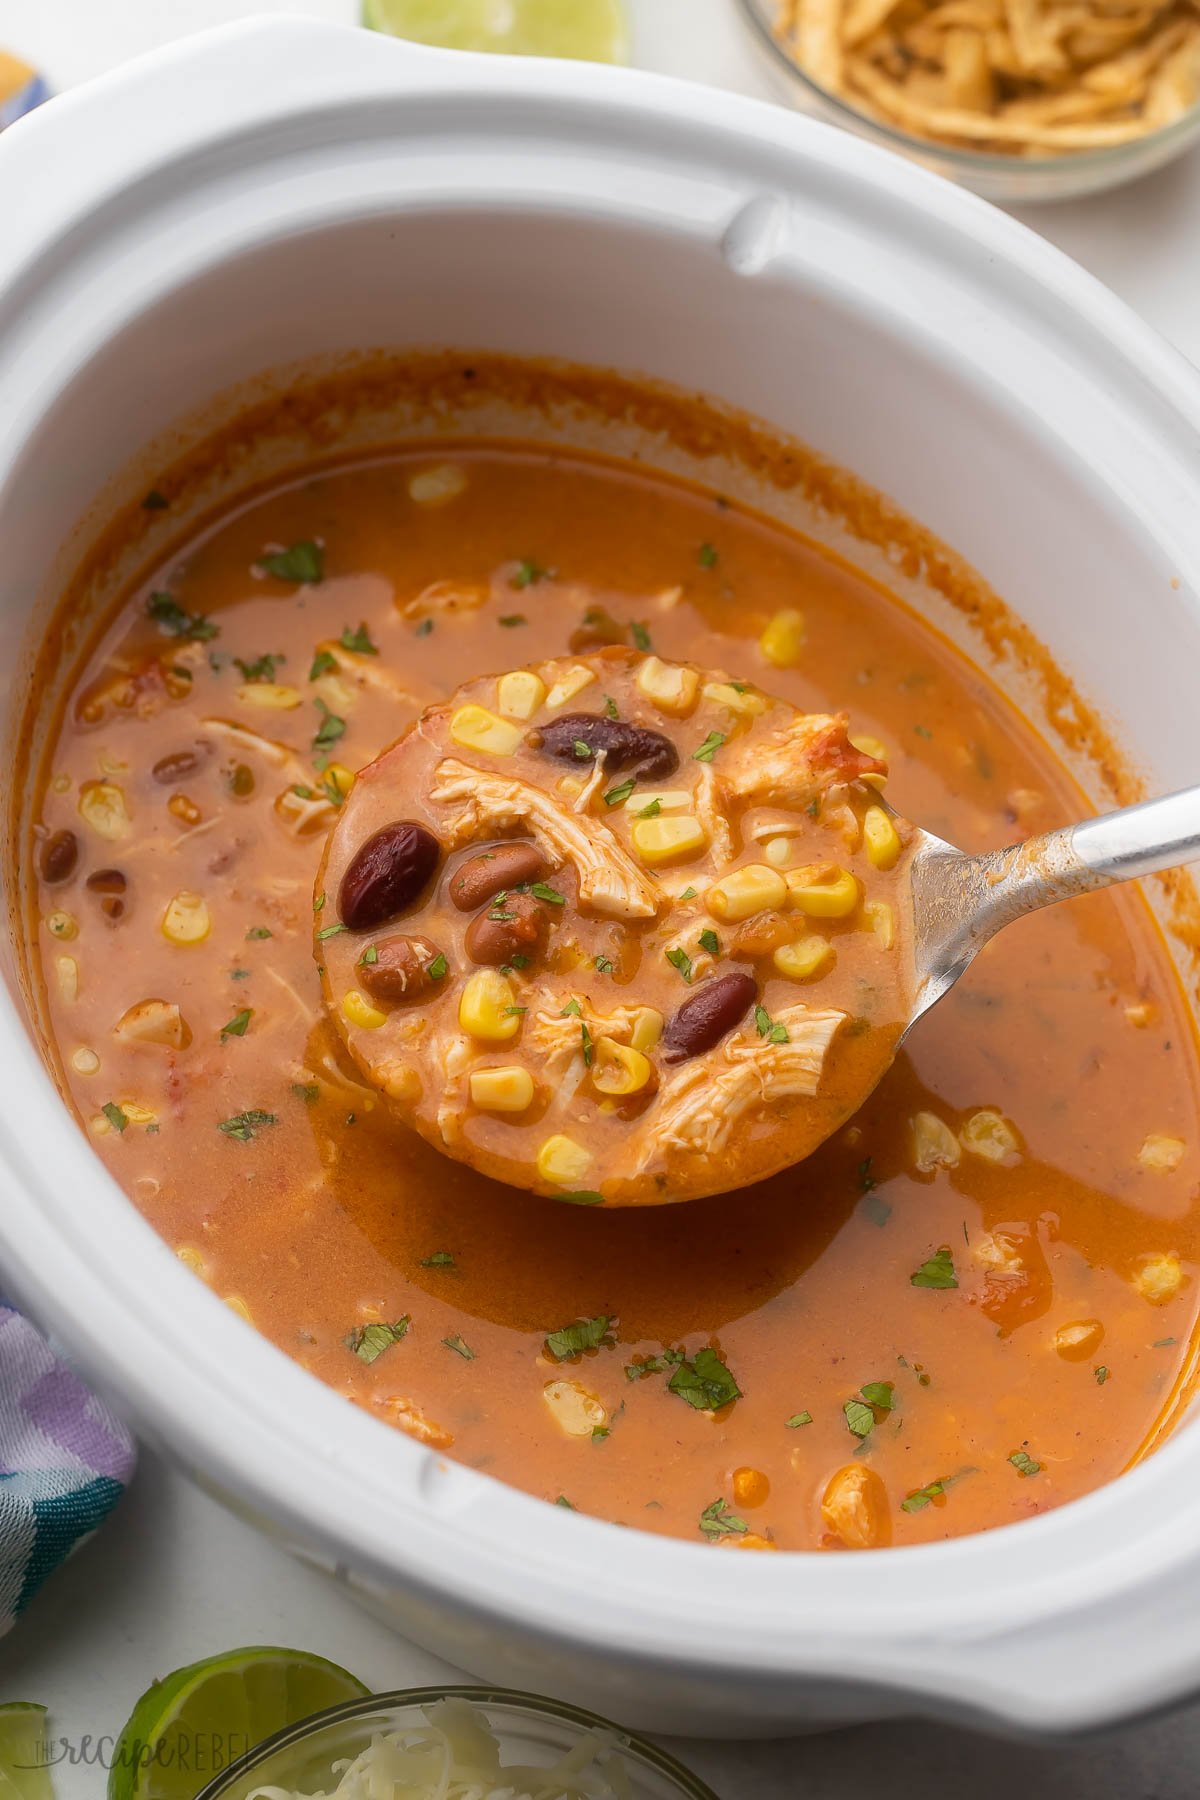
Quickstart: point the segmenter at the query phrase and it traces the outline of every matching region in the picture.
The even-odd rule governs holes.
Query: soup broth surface
[[[943,638],[862,575],[790,532],[701,490],[581,455],[486,443],[397,452],[360,466],[331,466],[244,504],[162,566],[109,623],[67,697],[38,805],[31,902],[49,1019],[66,1089],[115,1179],[188,1266],[289,1355],[356,1403],[467,1464],[558,1504],[651,1531],[745,1547],[829,1549],[927,1541],[1009,1522],[1060,1504],[1121,1473],[1149,1444],[1182,1379],[1195,1318],[1199,1128],[1191,1021],[1147,905],[1135,891],[1078,899],[1011,927],[917,1030],[864,1110],[808,1162],[758,1187],[676,1207],[599,1213],[502,1187],[445,1158],[397,1122],[357,1074],[323,1015],[312,945],[314,879],[344,783],[422,712],[472,676],[563,654],[590,614],[614,620],[635,647],[733,673],[811,712],[849,710],[852,729],[887,745],[890,799],[901,812],[970,851],[998,846],[1078,816],[1080,796],[1043,741]],[[803,613],[803,647],[790,667],[769,664],[758,639],[783,608]]]

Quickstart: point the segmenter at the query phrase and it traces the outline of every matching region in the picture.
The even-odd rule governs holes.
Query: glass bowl
[[[797,108],[893,150],[991,200],[1012,203],[1046,201],[1074,198],[1112,188],[1162,167],[1200,139],[1200,102],[1171,124],[1125,144],[1049,157],[1008,156],[961,149],[924,139],[866,113],[820,86],[797,65],[773,30],[776,0],[735,0],[771,81]]]
[[[482,1711],[498,1739],[506,1759],[534,1764],[557,1760],[593,1731],[605,1732],[626,1769],[631,1800],[719,1800],[710,1788],[672,1757],[645,1740],[588,1711],[548,1699],[504,1689],[466,1686],[413,1689],[376,1695],[332,1707],[267,1739],[218,1775],[197,1796],[197,1800],[245,1800],[258,1786],[275,1784],[311,1793],[330,1789],[332,1762],[358,1755],[376,1735],[425,1725],[425,1708],[441,1699],[463,1699]]]

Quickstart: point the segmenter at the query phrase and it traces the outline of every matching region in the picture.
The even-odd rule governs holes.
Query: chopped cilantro
[[[414,629],[414,635],[420,637],[424,637],[432,634],[434,627],[434,621],[432,617],[428,617],[420,622]]]
[[[602,1194],[593,1190],[563,1191],[552,1196],[555,1200],[574,1205],[587,1206],[604,1205],[604,1199]]]
[[[309,670],[309,681],[315,681],[328,672],[336,672],[338,665],[335,657],[330,651],[322,649],[317,651]]]
[[[891,1411],[894,1407],[894,1384],[890,1382],[871,1382],[863,1385],[860,1391],[864,1400],[873,1408],[884,1411]]]
[[[363,1363],[370,1365],[389,1348],[403,1339],[407,1333],[411,1322],[411,1315],[405,1315],[392,1323],[374,1322],[354,1328],[344,1342]]]
[[[316,935],[318,940],[322,941],[345,932],[349,929],[345,923],[339,922],[325,927],[318,931]]]
[[[499,617],[498,622],[500,626],[507,628],[514,628],[526,625],[528,621],[524,614],[507,614]]]
[[[1095,1368],[1094,1374],[1097,1384],[1103,1386],[1109,1377],[1110,1372],[1107,1366],[1102,1365]]]
[[[637,621],[631,621],[630,626],[631,639],[635,647],[642,652],[650,652],[652,645],[650,634],[644,623]]]
[[[244,1037],[252,1016],[252,1008],[243,1008],[236,1013],[220,1031],[219,1036],[223,1043],[229,1036]]]
[[[356,630],[348,626],[344,628],[338,641],[343,648],[352,653],[375,656],[379,654],[378,648],[372,640],[366,623],[362,621]]]
[[[267,553],[260,558],[258,566],[266,573],[280,580],[302,584],[319,584],[324,578],[324,550],[315,541],[307,540],[294,544],[282,552]]]
[[[586,1021],[581,1021],[581,1046],[584,1066],[590,1068],[594,1059],[594,1041]]]
[[[921,724],[916,724],[913,728],[915,733],[922,738],[926,740],[931,740],[933,735],[932,731],[927,727]]]
[[[700,1515],[699,1530],[707,1538],[714,1541],[732,1535],[744,1535],[750,1529],[745,1521],[732,1513],[727,1503],[721,1498],[709,1505]]]
[[[446,975],[448,966],[446,956],[440,952],[427,966],[427,973],[432,980],[437,981],[442,979]]]
[[[787,1429],[796,1429],[812,1422],[812,1414],[806,1410],[791,1416],[785,1423]]]
[[[278,1122],[275,1114],[260,1109],[248,1109],[220,1122],[218,1128],[221,1132],[241,1142],[251,1141],[256,1135],[259,1129],[268,1126],[273,1126]]]
[[[315,1083],[292,1083],[291,1088],[292,1094],[306,1104],[313,1104],[319,1099],[319,1086]]]
[[[614,720],[619,718],[619,710],[615,699],[606,695],[604,702],[604,712],[606,717]]]
[[[694,966],[693,961],[680,946],[665,952],[666,960],[674,966],[686,983],[691,984]]]
[[[873,1158],[868,1156],[859,1163],[857,1174],[858,1185],[860,1193],[865,1195],[872,1191],[878,1184],[872,1173]]]
[[[440,1251],[420,1260],[420,1266],[424,1268],[457,1268],[454,1256],[450,1252]]]
[[[865,1439],[875,1426],[875,1415],[870,1405],[858,1398],[853,1398],[843,1403],[843,1412],[847,1426],[851,1433],[860,1439]]]
[[[698,940],[700,948],[713,957],[720,955],[720,944],[716,933],[710,929],[705,929],[700,934]]]
[[[608,1438],[610,1434],[610,1429],[606,1426],[593,1426],[591,1436],[592,1441],[602,1441]]]
[[[591,1318],[580,1319],[547,1334],[544,1341],[547,1352],[561,1361],[589,1349],[612,1346],[610,1328],[614,1321],[610,1315],[598,1315]]]
[[[628,778],[604,794],[605,804],[610,808],[624,803],[634,791],[636,783],[633,778]]]
[[[698,891],[692,886],[688,886],[679,896],[679,901],[683,902],[696,897]]]
[[[638,819],[646,819],[658,816],[662,810],[661,802],[658,798],[654,798],[637,811]]]
[[[170,504],[168,500],[159,489],[151,489],[146,495],[142,502],[143,509],[149,511],[157,511],[166,510]]]
[[[553,571],[541,567],[532,559],[527,558],[520,561],[510,578],[510,585],[517,590],[523,590],[553,576]]]
[[[958,1287],[951,1250],[943,1245],[910,1276],[910,1283],[915,1287],[937,1289],[952,1289]]]
[[[270,939],[273,935],[272,931],[264,926],[258,925],[250,928],[246,934],[246,941],[254,941]]]
[[[454,1334],[441,1340],[442,1344],[464,1360],[469,1361],[475,1359],[476,1353],[464,1340],[459,1334]]]
[[[375,966],[378,962],[378,949],[376,945],[371,945],[364,952],[360,960],[360,966]]]
[[[945,1493],[947,1484],[944,1480],[936,1480],[923,1487],[914,1491],[900,1501],[901,1509],[911,1514],[922,1510],[934,1500]]]
[[[266,653],[251,661],[247,661],[237,657],[232,658],[235,665],[241,672],[246,683],[272,683],[275,678],[276,664],[286,661],[286,656],[280,653]]]
[[[577,738],[573,743],[573,751],[576,758],[580,760],[591,760],[593,753],[592,747],[585,741]]]
[[[230,971],[230,978],[235,981],[245,980],[249,978],[251,973],[248,969],[237,967]]]
[[[696,1352],[693,1358],[680,1362],[668,1383],[668,1390],[698,1410],[716,1410],[742,1397],[740,1388],[731,1372],[714,1349],[706,1347]]]
[[[338,741],[346,731],[346,721],[334,713],[319,697],[314,703],[322,716],[313,740],[313,750],[321,751]]]
[[[528,889],[532,896],[540,900],[559,906],[565,906],[565,896],[547,883],[538,881]]]
[[[219,633],[219,627],[204,615],[192,615],[182,608],[171,594],[166,592],[151,593],[146,609],[149,617],[157,623],[165,635],[202,642],[209,641]]]
[[[594,966],[599,973],[609,973],[613,972],[615,966],[611,959],[602,954],[595,957],[594,962]]]
[[[566,1002],[560,1011],[560,1017],[572,1016],[581,1016],[581,1010],[580,1002],[575,997]]]
[[[1022,1448],[1010,1454],[1008,1461],[1015,1467],[1020,1477],[1027,1478],[1034,1476],[1042,1470],[1042,1464],[1031,1457]]]
[[[714,546],[709,542],[705,542],[699,548],[697,555],[697,561],[702,568],[711,569],[718,562],[718,554]]]
[[[639,1360],[624,1366],[625,1378],[630,1382],[656,1374],[664,1373],[679,1366],[685,1359],[684,1352],[679,1349],[665,1349],[661,1354]]]
[[[773,1022],[765,1008],[758,1004],[754,1014],[757,1034],[772,1044],[782,1044],[790,1041],[788,1030],[782,1023]]]
[[[321,912],[325,906],[327,897],[324,891],[314,898],[314,912]]]
[[[101,1110],[112,1128],[119,1133],[123,1133],[129,1122],[127,1115],[117,1103],[109,1102],[104,1104]]]
[[[573,1505],[565,1495],[560,1494],[554,1502],[555,1506],[576,1512],[577,1508]]]
[[[703,762],[711,763],[716,752],[726,741],[725,735],[717,731],[713,731],[708,734],[703,744],[693,753],[693,759]]]

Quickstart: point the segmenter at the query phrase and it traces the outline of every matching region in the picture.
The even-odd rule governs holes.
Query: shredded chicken
[[[573,803],[572,810],[577,814],[586,813],[593,796],[604,780],[604,768],[607,758],[607,752],[601,748],[594,756],[590,775]]]
[[[711,765],[702,763],[699,783],[695,791],[696,815],[708,836],[711,853],[719,870],[731,863],[734,855],[733,835],[728,818],[721,803],[720,787]]]
[[[440,1053],[439,1059],[445,1080],[437,1115],[438,1130],[447,1146],[456,1143],[460,1138],[463,1118],[467,1108],[467,1090],[464,1078],[470,1065],[474,1059],[477,1047],[467,1036],[459,1034],[454,1036]]]
[[[502,833],[524,823],[540,849],[556,865],[568,860],[576,870],[580,903],[619,918],[651,918],[658,912],[659,894],[604,824],[594,819],[583,822],[541,790],[526,783],[472,767],[452,758],[438,765],[432,799],[442,805],[461,803],[462,808],[441,838],[448,847],[456,847],[488,833]]]
[[[419,694],[398,681],[380,657],[348,651],[336,638],[318,643],[318,651],[333,657],[339,669],[353,680],[377,693],[418,710],[432,703],[434,696],[427,690]]]
[[[303,782],[306,777],[305,766],[289,746],[234,722],[210,717],[201,721],[204,730],[223,740],[232,747],[247,753],[259,755],[274,767],[287,771],[290,777],[298,782]]]
[[[730,1035],[714,1059],[698,1058],[664,1081],[654,1135],[649,1138],[639,1162],[639,1172],[654,1162],[663,1147],[710,1155],[721,1150],[747,1112],[767,1102],[792,1097],[812,1098],[817,1093],[826,1055],[834,1037],[847,1015],[837,1010],[817,1010],[799,1005],[778,1012],[773,1022],[786,1028],[789,1040],[778,1044],[759,1037],[751,1027]]]
[[[884,772],[886,766],[849,743],[846,715],[796,715],[787,726],[767,737],[752,736],[732,741],[722,754],[721,781],[728,792],[744,803],[760,803],[798,809],[806,807],[829,788],[867,773]]]

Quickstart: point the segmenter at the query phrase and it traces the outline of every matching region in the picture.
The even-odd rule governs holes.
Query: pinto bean
[[[193,746],[168,753],[155,762],[151,770],[154,781],[167,786],[173,786],[197,770],[208,751],[207,744],[199,742]]]
[[[39,855],[39,868],[42,881],[49,885],[58,884],[68,879],[74,871],[78,860],[78,840],[72,831],[60,828],[41,843]]]
[[[472,856],[461,864],[450,881],[449,892],[452,903],[461,911],[473,911],[497,893],[539,880],[549,872],[549,866],[543,855],[532,842],[525,840],[500,844]]]
[[[512,963],[516,957],[530,958],[543,948],[550,920],[550,908],[528,894],[505,892],[474,919],[466,932],[464,946],[470,959],[476,964],[498,967]]]
[[[528,744],[557,758],[581,765],[591,762],[602,749],[606,754],[606,768],[610,770],[629,769],[636,779],[662,779],[674,773],[679,765],[678,750],[668,737],[653,729],[600,715],[575,713],[557,718],[529,734]]]
[[[704,983],[679,1007],[666,1026],[662,1040],[662,1059],[668,1063],[681,1063],[711,1049],[738,1023],[757,996],[756,982],[749,974],[739,972],[726,975]]]
[[[375,946],[375,959],[371,962],[359,962],[357,973],[361,984],[373,998],[392,1003],[413,999],[436,985],[438,980],[429,971],[441,953],[432,941],[422,936],[398,936],[384,939]]]
[[[434,872],[440,852],[439,842],[425,826],[413,821],[396,821],[381,828],[361,845],[343,875],[339,896],[339,917],[352,931],[379,927],[413,904],[420,896]]]
[[[100,909],[110,921],[115,922],[123,916],[126,908],[127,879],[121,870],[108,868],[93,872],[88,876],[85,885],[89,891],[99,896]]]

